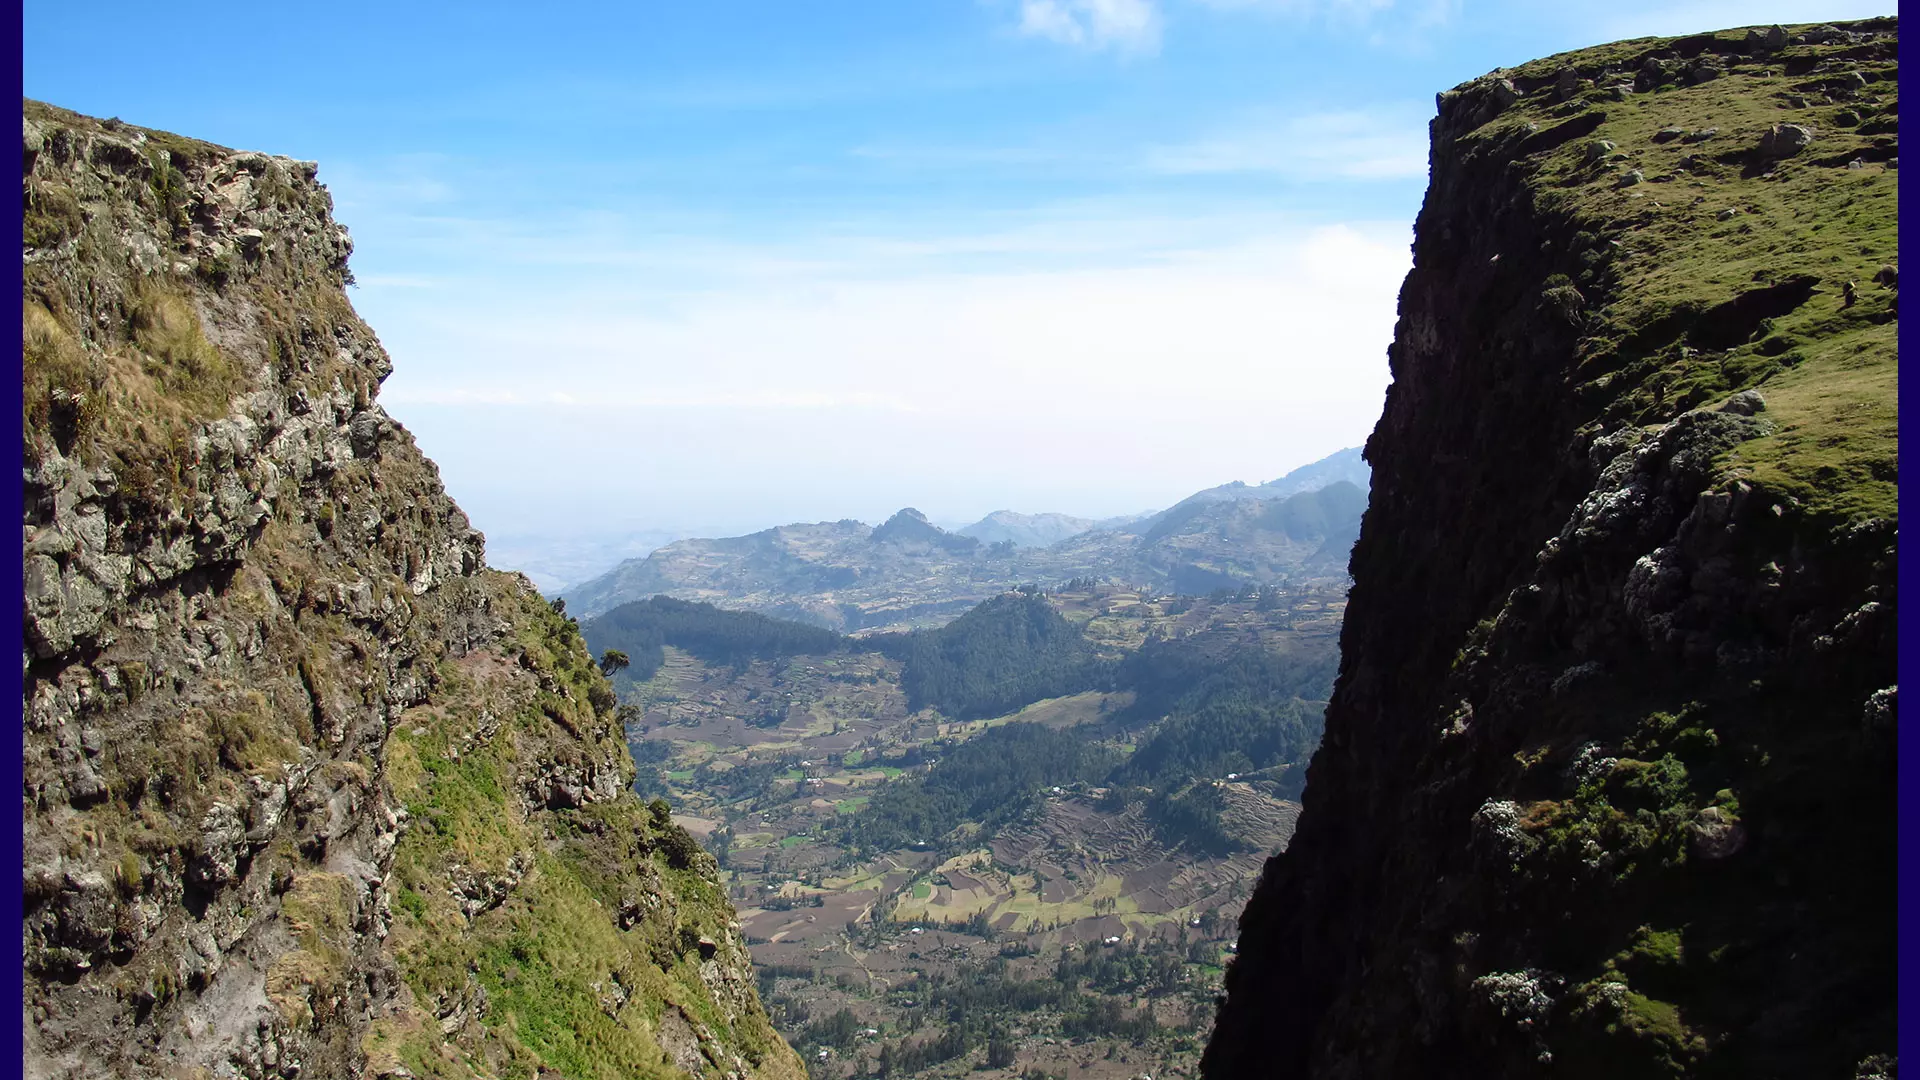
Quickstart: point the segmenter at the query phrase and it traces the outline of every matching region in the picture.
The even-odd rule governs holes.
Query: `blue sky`
[[[894,0],[884,3],[140,5],[28,2],[25,12],[25,93],[60,106],[315,161],[357,243],[354,301],[397,360],[382,399],[436,459],[454,495],[489,534],[569,537],[637,529],[739,531],[794,519],[878,518],[908,503],[951,522],[1003,508],[1100,516],[1154,507],[1227,479],[1264,480],[1366,437],[1381,404],[1396,293],[1425,180],[1425,126],[1436,92],[1500,66],[1620,37],[1890,13],[1888,1],[1527,3],[1462,0]]]

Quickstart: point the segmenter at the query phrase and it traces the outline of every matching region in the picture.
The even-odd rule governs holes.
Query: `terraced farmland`
[[[931,708],[910,710],[897,658],[861,651],[712,664],[670,645],[655,677],[626,689],[630,732],[646,785],[668,797],[678,819],[718,855],[775,1019],[819,1075],[851,1075],[880,1052],[933,1055],[967,1023],[955,1000],[988,981],[1058,980],[1062,963],[1086,967],[1069,1000],[1034,1009],[1011,1029],[1021,1065],[1072,1077],[1106,1078],[1183,1068],[1195,1061],[1238,914],[1266,857],[1287,843],[1299,806],[1280,797],[1286,767],[1192,781],[1219,793],[1221,820],[1237,849],[1212,855],[1170,842],[1151,814],[1150,791],[1079,782],[1040,790],[1030,810],[994,827],[975,821],[886,850],[854,850],[842,826],[879,808],[874,799],[891,785],[922,779],[957,747],[1007,724],[1033,724],[1105,748],[1120,761],[1148,736],[1166,706],[1119,685],[1044,699],[999,716],[958,722]],[[1047,598],[1110,661],[1123,664],[1149,642],[1181,642],[1202,658],[1254,647],[1271,655],[1324,661],[1336,639],[1343,600],[1324,594],[1158,598],[1103,586]],[[978,1063],[979,1045],[899,1076],[958,1073]]]

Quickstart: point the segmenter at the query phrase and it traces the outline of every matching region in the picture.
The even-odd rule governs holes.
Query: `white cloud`
[[[1019,30],[1022,35],[1044,38],[1058,43],[1096,50],[1111,48],[1124,52],[1151,53],[1158,48],[1161,30],[1161,15],[1153,0],[1021,0]]]
[[[1187,199],[1111,197],[972,211],[941,218],[854,215],[830,222],[764,221],[748,236],[697,217],[669,218],[651,206],[527,213],[500,201],[421,204],[398,185],[348,184],[343,196],[377,190],[357,207],[356,307],[379,332],[396,365],[381,400],[417,437],[478,527],[494,532],[560,521],[727,522],[729,529],[850,516],[877,521],[904,504],[953,520],[1004,507],[1098,515],[1145,510],[1230,478],[1258,482],[1365,438],[1380,410],[1397,289],[1409,261],[1404,223],[1318,226],[1278,209],[1270,195]],[[1112,175],[1142,168],[1142,150],[1116,144],[1102,160]],[[1331,139],[1345,122],[1299,125],[1304,137]],[[1260,123],[1223,126],[1221,138]]]
[[[1369,43],[1375,45],[1405,44],[1409,34],[1429,31],[1452,23],[1461,15],[1464,0],[1190,0],[1200,6],[1220,12],[1259,14],[1288,19],[1298,23],[1319,23],[1331,28],[1352,31],[1367,31]]]
[[[1266,112],[1248,115],[1229,127],[1186,143],[1150,148],[1143,165],[1148,171],[1167,174],[1197,174],[1251,172],[1278,174],[1296,180],[1398,180],[1423,178],[1427,170],[1426,110],[1409,106],[1392,110],[1347,111],[1287,116]]]
[[[410,380],[382,391],[382,404],[402,408],[411,406],[517,408],[563,408],[576,411],[642,412],[653,411],[879,410],[897,412],[917,412],[919,407],[895,395],[868,393],[829,394],[797,389],[739,389],[723,386],[693,386],[670,392],[652,392],[625,387],[614,389],[605,386],[577,385],[575,392],[539,389],[546,380],[532,377],[519,384],[459,385],[440,383],[426,386]]]
[[[1229,15],[1249,14],[1283,18],[1302,24],[1322,24],[1328,28],[1363,36],[1370,46],[1420,50],[1429,44],[1426,34],[1455,22],[1461,14],[1465,0],[1186,0],[1194,6]],[[1089,50],[1113,48],[1119,51],[1153,53],[1159,49],[1164,20],[1159,0],[1019,0],[1019,33]]]
[[[1459,13],[1460,0],[1192,0],[1201,6],[1222,11],[1252,11],[1307,20],[1321,20],[1336,24],[1364,24],[1391,12],[1400,21],[1412,21],[1426,25],[1449,20]]]
[[[750,508],[765,521],[881,517],[902,505],[965,519],[1003,506],[1098,515],[1163,506],[1199,488],[1235,478],[1258,482],[1365,438],[1380,410],[1398,286],[1409,262],[1405,224],[1308,226],[1230,206],[1213,217],[1178,220],[1084,204],[1036,210],[1034,225],[991,232],[807,239],[807,269],[743,275],[661,301],[655,278],[569,265],[505,280],[488,267],[434,292],[365,286],[353,297],[396,360],[382,400],[438,461],[451,490],[485,530],[527,527],[545,516],[622,513],[712,520]],[[786,246],[740,254],[760,266],[804,265]],[[1011,259],[977,267],[972,252],[1015,252]]]

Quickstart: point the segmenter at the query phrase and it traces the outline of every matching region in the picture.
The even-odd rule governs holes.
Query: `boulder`
[[[1746,837],[1745,829],[1735,816],[1716,806],[1710,806],[1700,811],[1689,825],[1692,851],[1702,859],[1713,860],[1723,859],[1736,853],[1744,846]]]
[[[1758,145],[1759,154],[1766,160],[1782,160],[1796,155],[1813,141],[1813,133],[1805,126],[1794,124],[1775,124],[1763,135]]]

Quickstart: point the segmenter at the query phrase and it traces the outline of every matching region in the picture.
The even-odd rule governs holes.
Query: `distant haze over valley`
[[[582,521],[569,513],[556,513],[547,524],[487,529],[485,519],[476,520],[486,534],[490,560],[501,567],[522,571],[548,596],[569,592],[625,562],[643,560],[653,552],[677,541],[701,537],[745,536],[797,522],[826,524],[828,515],[800,513],[782,520],[755,507],[742,506],[716,520],[681,525],[636,513],[619,525],[604,519]],[[1292,470],[1277,479],[1257,484],[1235,481],[1206,488],[1160,506],[1121,503],[1127,510],[1096,515],[1046,510],[993,509],[976,517],[925,509],[943,504],[913,502],[909,507],[937,529],[987,546],[1009,542],[1017,549],[1044,548],[1092,531],[1124,529],[1163,514],[1189,514],[1202,503],[1270,499],[1318,490],[1343,479],[1366,491],[1369,473],[1360,446],[1346,448]],[[899,507],[884,512],[842,516],[834,521],[882,523]]]
[[[1348,558],[1367,502],[1368,471],[1358,448],[1348,448],[1261,485],[1226,484],[1198,492],[1161,511],[1097,520],[1062,515],[998,511],[960,529],[943,529],[915,507],[901,508],[876,527],[857,520],[787,524],[741,536],[677,540],[560,592],[573,612],[585,618],[656,594],[753,610],[845,632],[940,625],[973,605],[1017,586],[1057,587],[1072,581],[1121,584],[1155,593],[1191,595],[1256,586],[1343,586]]]

